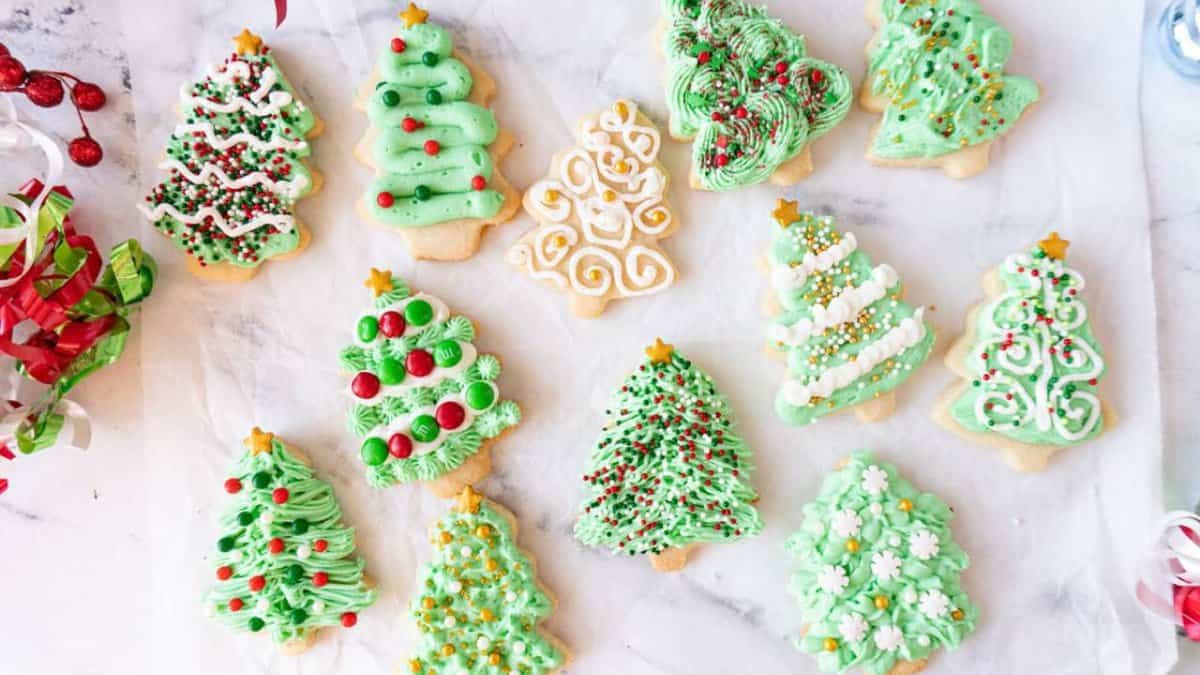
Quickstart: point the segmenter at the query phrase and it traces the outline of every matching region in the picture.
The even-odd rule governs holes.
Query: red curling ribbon
[[[287,0],[274,0],[276,15],[276,23],[275,27],[278,28],[283,23],[287,16]]]
[[[1177,623],[1181,626],[1186,636],[1193,641],[1200,641],[1200,587],[1174,586],[1174,606]]]
[[[1184,511],[1167,513],[1159,529],[1142,574],[1135,587],[1135,595],[1141,604],[1155,613],[1174,622],[1189,640],[1200,642],[1200,516]]]

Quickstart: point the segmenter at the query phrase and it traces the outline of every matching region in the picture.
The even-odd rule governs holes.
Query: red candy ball
[[[811,71],[810,79],[814,84],[818,84],[822,82],[824,78],[823,70],[815,69]]]
[[[423,127],[423,124],[411,117],[405,117],[402,121],[401,125],[403,130],[408,133],[411,133]]]
[[[286,488],[280,487],[272,491],[272,498],[275,503],[280,504],[286,503],[290,496],[289,492]]]
[[[254,575],[248,581],[248,587],[253,592],[261,591],[265,586],[265,577],[261,575]]]
[[[382,191],[377,194],[376,201],[381,208],[389,208],[393,206],[394,202],[394,197],[390,192]]]
[[[317,572],[312,576],[312,581],[313,585],[317,587],[321,587],[325,586],[328,582],[328,574],[325,572]]]
[[[786,86],[790,81],[787,75],[779,75],[776,79],[777,83],[782,86]]]
[[[79,108],[85,111],[95,111],[101,109],[106,103],[106,96],[103,90],[96,84],[85,82],[77,82],[73,87],[71,93],[72,99]]]
[[[282,553],[284,546],[284,542],[279,538],[272,538],[268,544],[268,551],[272,554],[277,554]]]
[[[420,349],[415,349],[407,354],[405,364],[407,371],[417,377],[423,377],[431,373],[435,366],[434,358],[427,351]]]
[[[407,46],[405,41],[398,37],[392,39],[390,45],[392,51],[396,53],[403,53],[406,49]]]
[[[70,159],[77,164],[81,166],[88,167],[93,166],[99,163],[103,157],[103,152],[101,147],[94,139],[85,136],[74,139],[69,143],[68,152]]]
[[[370,399],[374,397],[379,393],[381,385],[378,377],[371,373],[363,371],[356,374],[352,381],[351,386],[352,391],[356,397],[363,399]]]
[[[319,539],[314,542],[313,546],[313,550],[317,552],[323,552],[327,550],[328,546],[328,542],[323,539]]]
[[[26,82],[27,72],[23,64],[18,60],[6,54],[0,58],[0,89],[10,90],[18,87]]]
[[[390,454],[399,459],[405,459],[412,455],[413,447],[413,442],[408,436],[402,433],[396,433],[389,438],[388,443],[388,450]]]
[[[54,107],[61,103],[65,95],[65,91],[62,82],[50,75],[36,72],[29,76],[24,91],[29,100],[36,105],[43,107]]]
[[[229,579],[232,575],[232,568],[228,566],[219,566],[216,571],[216,575],[219,580],[225,580]]]
[[[471,183],[472,188],[477,191],[481,191],[485,189],[487,185],[486,179],[481,175],[477,175],[472,178]]]
[[[228,606],[230,610],[236,612],[241,610],[244,606],[244,602],[239,598],[234,598],[229,601]]]
[[[230,478],[225,481],[224,486],[225,491],[230,494],[237,494],[242,488],[242,484],[240,480],[236,478]]]
[[[449,430],[455,429],[462,425],[465,420],[466,414],[465,409],[459,404],[455,402],[445,402],[438,406],[435,412],[435,417],[438,424],[441,428]]]
[[[729,156],[726,154],[718,154],[715,159],[715,162],[718,167],[723,167],[729,164]]]
[[[781,74],[785,73],[788,69],[788,65],[786,61],[781,61],[776,64],[775,69],[776,73]]]
[[[344,627],[349,628],[354,626],[357,622],[357,617],[356,613],[352,612],[347,612],[342,614],[341,619],[341,623]]]
[[[748,115],[748,110],[743,106],[739,106],[734,112],[735,117],[742,119],[746,118]]]
[[[440,145],[437,140],[430,139],[425,142],[423,148],[426,154],[432,156],[436,156],[440,151]]]
[[[380,332],[389,338],[393,338],[401,336],[406,331],[406,322],[402,314],[398,312],[389,310],[380,315],[378,324]]]

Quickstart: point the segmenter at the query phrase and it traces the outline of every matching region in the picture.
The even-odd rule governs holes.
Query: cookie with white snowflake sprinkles
[[[244,29],[234,40],[236,51],[199,81],[182,86],[179,107],[182,119],[169,139],[161,167],[169,173],[138,206],[152,225],[188,254],[188,270],[202,278],[237,282],[253,277],[265,261],[290,258],[307,247],[311,234],[294,212],[297,201],[315,193],[322,184],[321,175],[306,163],[311,151],[308,140],[320,134],[324,124],[299,97],[270,50],[259,37]]]
[[[951,346],[944,363],[962,379],[949,387],[934,406],[934,421],[967,439],[1000,450],[1008,464],[1019,471],[1041,471],[1056,452],[1094,439],[1116,423],[1116,413],[1097,390],[1107,371],[1102,346],[1094,333],[1082,294],[1085,287],[1084,277],[1064,262],[1069,242],[1053,232],[1023,253],[1012,254],[983,278],[986,300],[968,313],[965,334]]]
[[[801,529],[787,540],[786,547],[799,563],[790,585],[801,606],[805,627],[796,645],[803,651],[816,655],[821,671],[839,673],[858,668],[871,675],[907,675],[921,670],[937,649],[955,649],[974,629],[978,613],[962,588],[960,576],[969,566],[968,556],[955,542],[948,524],[954,513],[936,496],[918,491],[889,464],[880,461],[867,451],[853,453],[824,482],[817,498],[803,507],[804,520]]]

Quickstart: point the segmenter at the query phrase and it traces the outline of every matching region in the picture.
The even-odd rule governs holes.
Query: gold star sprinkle
[[[1071,241],[1060,238],[1057,232],[1051,232],[1049,236],[1039,242],[1039,248],[1050,258],[1060,260],[1065,259],[1067,249]]]
[[[478,493],[468,484],[459,494],[456,510],[461,513],[477,513],[481,502],[484,497]]]
[[[241,32],[233,38],[235,46],[235,52],[239,55],[257,55],[263,44],[262,38],[250,32],[246,27]]]
[[[780,198],[777,203],[777,207],[772,214],[781,227],[787,227],[801,218],[797,208],[799,202],[787,200]]]
[[[660,364],[669,362],[674,350],[674,346],[663,342],[660,338],[656,338],[654,344],[644,350],[652,364]]]
[[[393,290],[392,276],[389,270],[380,270],[375,268],[371,268],[369,277],[363,284],[373,292],[375,297],[378,297],[384,293]]]
[[[250,434],[243,442],[253,455],[268,453],[271,451],[274,438],[274,434],[262,431],[257,425],[251,430]]]
[[[415,25],[425,23],[428,16],[428,11],[421,9],[414,2],[409,2],[408,7],[398,15],[404,22],[406,28],[410,28]]]

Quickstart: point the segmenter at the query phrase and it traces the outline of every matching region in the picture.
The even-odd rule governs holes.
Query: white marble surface
[[[926,407],[950,376],[934,361],[904,388],[900,414],[884,424],[863,428],[847,417],[801,430],[785,429],[768,411],[780,368],[759,355],[758,276],[752,260],[765,243],[772,188],[705,196],[675,185],[671,196],[686,224],[665,246],[685,276],[678,288],[657,298],[625,303],[589,325],[565,317],[563,299],[507,269],[501,253],[531,221],[523,217],[491,235],[477,259],[462,265],[411,264],[397,238],[358,223],[348,203],[369,177],[348,155],[366,120],[349,106],[351,93],[394,25],[394,2],[296,2],[283,31],[270,31],[270,2],[14,2],[0,1],[0,39],[32,66],[53,63],[103,83],[113,104],[92,123],[109,156],[102,170],[72,172],[81,217],[105,244],[136,233],[156,252],[164,274],[121,362],[88,380],[77,396],[98,422],[87,454],[44,453],[5,468],[15,485],[0,501],[0,673],[389,673],[415,636],[404,612],[425,547],[424,529],[446,506],[418,490],[373,491],[364,484],[342,417],[335,353],[349,338],[367,265],[389,266],[481,323],[480,346],[504,357],[503,390],[524,405],[527,421],[504,441],[485,491],[514,508],[522,520],[522,543],[536,554],[562,605],[548,626],[573,647],[573,673],[815,673],[813,662],[788,644],[802,622],[785,588],[790,566],[780,547],[828,467],[847,450],[870,445],[959,510],[958,539],[975,559],[966,585],[984,612],[979,631],[956,653],[937,656],[930,672],[1164,673],[1176,659],[1169,628],[1143,619],[1127,594],[1135,549],[1162,505],[1186,506],[1200,496],[1194,350],[1200,323],[1186,310],[1200,286],[1200,225],[1198,87],[1175,78],[1141,39],[1142,3],[1110,0],[1108,11],[1095,14],[1096,2],[989,2],[1019,38],[1013,69],[1045,83],[1049,95],[1026,125],[998,149],[991,171],[968,183],[950,183],[934,173],[871,170],[859,158],[870,117],[858,111],[817,148],[818,173],[788,195],[841,216],[874,256],[900,269],[913,300],[937,306],[933,319],[944,337],[957,333],[964,308],[978,296],[977,273],[1053,225],[1076,242],[1072,259],[1088,276],[1091,307],[1114,369],[1105,389],[1122,414],[1122,425],[1104,440],[1066,455],[1045,475],[1017,478],[984,450],[961,444],[926,421]],[[178,253],[152,234],[130,206],[152,182],[178,84],[220,56],[243,23],[261,31],[330,128],[314,147],[330,184],[301,211],[317,233],[313,247],[295,262],[274,266],[248,286],[208,287],[187,278]],[[757,450],[766,532],[753,541],[703,551],[681,576],[659,577],[641,563],[583,550],[569,536],[583,463],[606,396],[656,333],[662,333],[713,373],[738,410],[743,433]],[[211,580],[212,511],[221,504],[220,480],[249,424],[268,426],[308,450],[344,505],[382,595],[353,631],[334,631],[299,661],[278,656],[265,641],[234,635],[202,616],[197,600]],[[519,187],[541,176],[550,153],[569,143],[574,120],[620,96],[634,97],[663,120],[659,72],[649,41],[656,8],[644,0],[576,4],[511,0],[445,0],[428,4],[502,85],[497,114],[523,141],[504,168]],[[861,47],[869,33],[855,0],[772,3],[791,25],[805,27],[813,53],[846,66],[861,81]],[[66,110],[37,113],[69,138],[75,134]],[[683,176],[687,149],[673,144],[666,164]],[[1200,656],[1185,649],[1178,673],[1200,668]],[[1067,31],[1086,12],[1091,31]],[[928,264],[942,250],[955,257]]]

